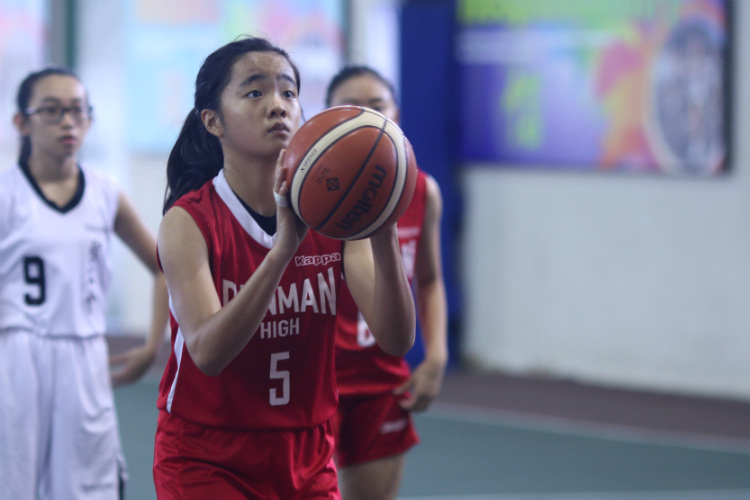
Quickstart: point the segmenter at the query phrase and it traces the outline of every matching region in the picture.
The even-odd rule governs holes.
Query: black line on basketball
[[[374,153],[382,137],[385,133],[385,127],[388,121],[384,121],[382,126],[380,127],[378,136],[364,161],[358,169],[358,172],[343,194],[340,196],[338,201],[333,208],[329,212],[327,217],[316,227],[314,229],[318,230],[319,229],[327,224],[356,184],[368,162]],[[360,127],[356,130],[366,127]]]
[[[324,149],[319,153],[317,159],[310,166],[302,178],[301,185],[307,182],[307,178],[312,172],[314,168],[318,163],[324,154],[336,144],[348,136],[343,135],[334,140]],[[319,141],[315,141],[301,157],[303,160]],[[296,199],[297,207],[301,207],[300,200],[303,190],[299,189]],[[350,133],[365,127],[363,126],[348,132]],[[340,124],[330,130],[332,131],[344,124]]]

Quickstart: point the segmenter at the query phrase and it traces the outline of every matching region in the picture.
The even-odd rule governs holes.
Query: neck
[[[273,190],[275,175],[275,161],[269,162],[236,164],[225,158],[224,169],[224,174],[229,185],[245,204],[260,215],[271,216],[276,213],[276,206],[273,196]]]
[[[33,154],[28,160],[29,169],[31,173],[38,182],[55,182],[64,181],[77,178],[78,169],[75,156],[71,156],[63,158],[55,158],[38,154]]]

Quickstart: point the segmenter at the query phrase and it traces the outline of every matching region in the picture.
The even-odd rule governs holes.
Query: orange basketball
[[[295,213],[311,228],[331,238],[353,240],[369,237],[385,225],[395,222],[403,213],[411,200],[417,176],[417,168],[413,149],[400,128],[395,123],[376,111],[356,106],[338,106],[321,112],[302,125],[291,140],[284,158],[284,165],[289,167],[290,202]]]

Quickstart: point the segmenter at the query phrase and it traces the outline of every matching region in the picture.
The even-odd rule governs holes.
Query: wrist
[[[425,355],[424,362],[429,364],[434,367],[443,369],[447,365],[448,357],[447,352],[443,351],[439,352],[426,352]]]
[[[266,265],[271,269],[278,271],[280,277],[295,254],[293,253],[287,256],[288,251],[282,249],[275,245],[268,251],[263,262]]]
[[[394,249],[399,250],[398,241],[398,235],[395,224],[394,224],[381,229],[374,235],[369,238],[374,252],[378,252],[382,250],[388,251]]]

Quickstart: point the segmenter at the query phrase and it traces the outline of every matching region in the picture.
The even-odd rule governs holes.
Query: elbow
[[[415,340],[415,324],[412,323],[410,328],[406,328],[394,330],[392,335],[378,343],[381,349],[388,354],[395,356],[401,357],[407,354],[409,350],[413,347]]]
[[[393,355],[401,357],[406,355],[410,350],[413,346],[415,341],[415,333],[413,329],[411,334],[407,336],[404,340],[397,345],[394,350]]]
[[[210,377],[214,377],[220,375],[226,367],[226,364],[221,363],[215,360],[200,360],[193,359],[196,366],[201,372]]]
[[[223,371],[224,367],[219,365],[215,363],[202,363],[200,364],[196,363],[197,368],[204,374],[210,377],[214,377],[219,375]]]
[[[187,350],[194,365],[204,374],[210,377],[218,376],[226,367],[228,363],[216,356],[215,353],[211,353],[210,350],[200,349],[199,345],[193,345],[187,344]]]
[[[400,357],[406,355],[413,346],[415,341],[416,333],[416,315],[412,303],[412,307],[401,319],[391,323],[387,329],[391,333],[387,338],[386,346],[380,346],[384,351],[389,354]]]

